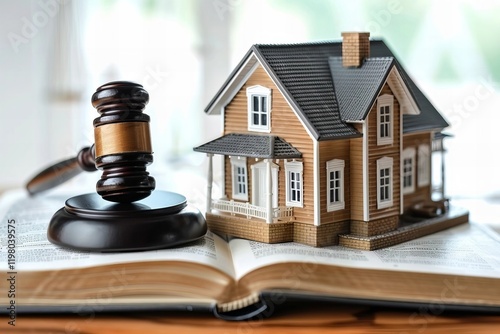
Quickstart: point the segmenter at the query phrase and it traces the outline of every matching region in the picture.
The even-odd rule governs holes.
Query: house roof
[[[349,122],[362,120],[367,114],[392,67],[396,68],[420,111],[420,115],[403,115],[403,132],[407,133],[428,130],[440,130],[449,125],[413,81],[383,41],[371,39],[370,44],[370,56],[360,68],[339,68],[339,60],[342,55],[342,41],[295,44],[271,45],[256,44],[252,47],[228,78],[226,82],[205,109],[207,113],[218,112],[232,96],[223,96],[230,93],[229,86],[235,85],[235,81],[243,80],[246,71],[250,71],[256,60],[263,66],[314,138],[320,140],[355,137],[360,135]]]
[[[411,93],[414,97],[420,110],[420,115],[403,115],[403,132],[406,133],[430,130],[435,130],[439,131],[449,126],[447,122],[432,104],[422,91],[418,87],[398,61],[395,57],[396,65],[402,77]],[[370,52],[372,56],[377,57],[386,56],[390,54],[394,57],[393,53],[385,43],[381,40],[374,40],[370,42],[371,46]]]
[[[382,88],[394,64],[394,58],[390,57],[384,58],[368,58],[360,68],[347,68],[343,66],[341,57],[329,57],[329,63],[332,77],[334,82],[335,92],[339,105],[339,110],[342,120],[347,122],[352,121],[360,121],[365,119],[379,92]]]
[[[340,118],[338,101],[334,92],[333,82],[328,61],[330,56],[331,48],[328,44],[299,44],[295,45],[253,45],[254,52],[283,94],[292,105],[308,129],[317,140],[360,136],[352,125],[346,123]]]
[[[281,138],[276,136],[268,135],[263,135],[241,134],[233,133],[221,137],[195,148],[194,151],[206,153],[234,156],[239,156],[266,159],[286,159],[301,158],[302,154],[290,144]]]

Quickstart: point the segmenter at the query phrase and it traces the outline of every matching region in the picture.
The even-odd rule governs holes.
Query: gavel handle
[[[81,150],[76,157],[65,160],[60,162],[45,169],[39,173],[28,182],[26,186],[27,191],[32,195],[48,190],[65,182],[77,175],[82,171],[94,171],[96,170],[94,158],[94,151],[93,147],[87,147]]]

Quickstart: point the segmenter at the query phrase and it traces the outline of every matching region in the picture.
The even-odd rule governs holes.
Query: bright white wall
[[[41,166],[47,160],[43,157],[47,150],[41,138],[46,138],[50,120],[46,119],[46,104],[44,93],[47,81],[46,73],[47,54],[44,50],[48,49],[47,40],[49,28],[48,22],[36,30],[30,29],[28,22],[33,22],[33,14],[40,10],[33,1],[8,1],[2,0],[0,4],[0,102],[0,136],[1,140],[0,151],[1,162],[0,187],[18,186],[24,182],[28,176]],[[14,38],[23,41],[19,44],[10,42]]]

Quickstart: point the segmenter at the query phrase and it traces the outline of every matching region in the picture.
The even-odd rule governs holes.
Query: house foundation
[[[326,224],[318,226],[291,220],[280,220],[276,219],[270,224],[261,219],[250,218],[228,214],[216,214],[210,213],[206,215],[208,227],[212,232],[221,235],[230,235],[236,237],[268,243],[295,242],[315,247],[322,247],[336,245],[363,250],[374,250],[392,246],[427,235],[464,223],[468,223],[469,216],[468,211],[458,208],[453,208],[445,214],[434,218],[426,219],[416,223],[407,223],[401,222],[399,217],[392,217],[368,223],[359,221],[345,221]],[[375,227],[375,223],[380,223],[381,227]]]
[[[316,226],[295,221],[286,221],[276,220],[270,224],[260,219],[256,219],[227,214],[217,214],[207,213],[206,217],[207,219],[208,228],[213,232],[220,235],[230,235],[235,237],[268,243],[295,242],[315,247],[319,247],[330,246],[339,244],[339,235],[349,233],[350,225],[349,221],[338,222]]]
[[[399,224],[399,216],[394,216],[381,219],[374,220],[369,222],[363,221],[352,220],[350,226],[350,233],[356,235],[366,237],[373,236],[389,232],[397,229]]]
[[[318,226],[297,222],[294,223],[294,232],[293,241],[315,247],[323,247],[327,246],[338,245],[339,241],[338,235],[348,233],[350,229],[349,225],[350,225],[349,221],[344,221],[342,222],[338,222],[326,224]]]
[[[392,246],[427,235],[464,223],[468,223],[469,219],[468,211],[458,208],[454,208],[445,214],[434,218],[428,219],[415,223],[402,226],[393,231],[371,236],[363,236],[353,233],[349,234],[339,235],[339,245],[351,248],[366,250],[374,250]]]

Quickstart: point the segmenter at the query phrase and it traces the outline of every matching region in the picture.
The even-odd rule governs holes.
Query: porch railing
[[[267,210],[265,207],[256,206],[249,203],[236,202],[232,200],[226,200],[216,199],[212,201],[212,209],[232,214],[238,214],[246,216],[248,218],[252,217],[266,220],[268,215]],[[278,207],[272,209],[272,218],[278,218],[293,217],[293,207]]]

